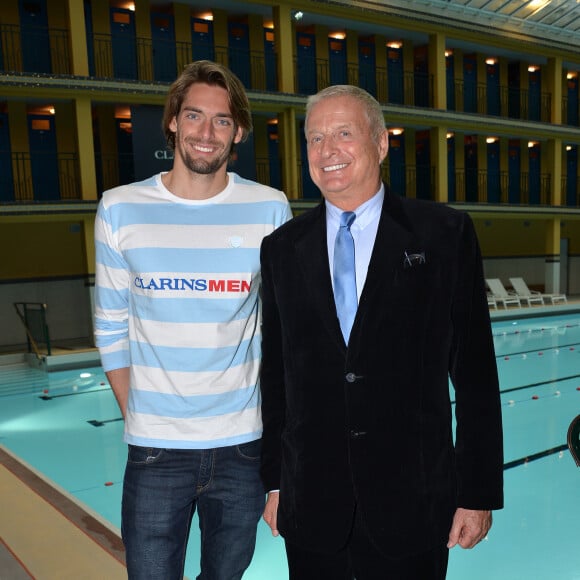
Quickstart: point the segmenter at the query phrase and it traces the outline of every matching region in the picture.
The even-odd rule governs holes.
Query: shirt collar
[[[382,208],[385,192],[384,185],[382,182],[380,187],[376,194],[355,209],[356,219],[352,226],[362,230],[370,223],[378,218]],[[327,221],[339,223],[342,210],[327,200],[325,200],[327,216]]]

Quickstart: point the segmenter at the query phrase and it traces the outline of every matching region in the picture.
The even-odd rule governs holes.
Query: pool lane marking
[[[500,390],[500,395],[532,388],[555,384],[559,382],[569,380],[576,379],[580,378],[580,374],[579,374],[569,376],[551,380],[528,384],[503,390]],[[454,398],[451,402],[452,405],[457,403]]]
[[[79,392],[68,393],[56,395],[43,395],[38,397],[39,399],[47,401],[58,398],[89,394],[92,393],[97,393],[110,390],[108,389],[97,389],[99,390],[77,391]]]
[[[98,420],[88,420],[87,422],[93,426],[96,427],[101,427],[105,425],[106,423],[110,423],[114,422],[123,421],[123,420],[122,416],[118,418],[100,421]]]
[[[559,382],[569,380],[576,379],[580,378],[580,374],[578,374],[551,380],[538,382],[511,388],[500,391],[500,394],[508,393],[537,387],[559,383]]]
[[[576,347],[580,346],[578,342],[555,346],[549,346],[544,349],[540,349],[536,348],[525,351],[513,352],[508,352],[500,354],[496,354],[496,359],[515,356],[523,355],[541,351],[544,352],[552,350],[556,350],[569,349],[572,347]]]
[[[562,452],[568,449],[567,444],[563,444],[537,453],[535,453],[519,459],[505,463],[503,467],[504,471],[512,468],[528,464],[532,461],[538,460],[554,454]]]

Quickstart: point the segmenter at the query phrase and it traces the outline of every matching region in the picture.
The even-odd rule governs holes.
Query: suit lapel
[[[312,212],[312,220],[304,223],[302,230],[295,240],[295,244],[298,266],[302,271],[305,282],[304,286],[309,294],[329,334],[333,336],[341,348],[345,350],[345,346],[336,312],[330,272],[327,246],[326,213],[324,201]]]
[[[405,251],[415,248],[417,244],[416,237],[404,212],[399,198],[390,193],[385,184],[385,196],[374,246],[372,252],[365,284],[361,298],[361,305],[370,300],[372,304],[377,304],[372,302],[373,297],[377,291],[381,293],[381,300],[389,300],[392,287],[391,283],[397,270],[402,268],[405,257]]]

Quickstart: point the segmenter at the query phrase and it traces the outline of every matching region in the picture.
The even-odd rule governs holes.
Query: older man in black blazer
[[[333,86],[309,98],[305,127],[310,173],[326,201],[286,224],[265,239],[262,246],[263,316],[262,408],[264,425],[262,478],[269,495],[264,517],[276,536],[279,530],[285,540],[291,579],[423,580],[440,579],[446,575],[449,548],[457,544],[469,549],[485,537],[491,525],[491,511],[503,506],[502,426],[497,373],[479,247],[469,215],[436,203],[402,198],[391,193],[380,180],[380,166],[388,152],[388,136],[379,104],[363,90],[350,86]],[[355,248],[357,305],[352,329],[344,328],[333,292],[339,283],[331,276],[336,260],[334,241],[342,211],[356,214],[351,230]],[[453,438],[449,377],[455,389],[456,432]]]

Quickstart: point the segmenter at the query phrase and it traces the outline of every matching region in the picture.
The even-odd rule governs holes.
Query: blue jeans
[[[126,550],[128,577],[132,580],[177,580],[183,577],[186,549],[192,517],[197,507],[201,533],[201,572],[197,580],[239,580],[251,561],[255,546],[257,526],[264,507],[265,494],[259,475],[259,464],[261,441],[257,440],[246,444],[205,450],[191,450],[147,448],[129,445],[122,500],[122,535]]]

